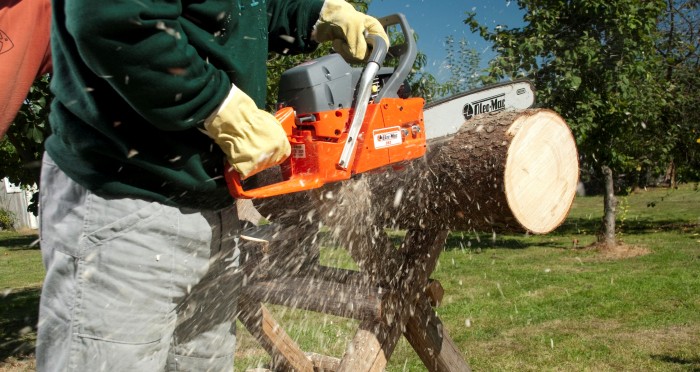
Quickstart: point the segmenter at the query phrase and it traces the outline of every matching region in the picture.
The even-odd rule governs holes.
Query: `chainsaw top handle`
[[[337,164],[341,169],[348,169],[351,163],[360,130],[361,129],[372,92],[371,88],[374,80],[386,56],[388,49],[385,41],[380,37],[376,35],[368,35],[367,42],[372,45],[372,51],[358,83],[352,111],[353,112],[351,124],[349,128],[347,138],[339,160]]]
[[[398,57],[398,63],[393,74],[384,84],[384,86],[377,96],[376,100],[379,101],[383,98],[398,98],[398,93],[399,89],[412,70],[418,51],[413,32],[405,16],[400,13],[395,13],[378,19],[385,29],[396,25],[400,26],[403,37],[403,43],[390,46],[387,53],[388,57],[394,58]]]
[[[385,28],[395,25],[400,25],[403,33],[404,43],[390,47],[378,35],[368,35],[367,42],[372,45],[372,52],[359,80],[353,105],[353,115],[346,142],[337,165],[341,169],[349,169],[355,150],[357,140],[371,96],[371,86],[385,58],[391,49],[393,56],[399,57],[398,65],[377,96],[373,101],[378,102],[385,97],[398,98],[398,91],[411,70],[417,54],[417,50],[412,32],[404,15],[399,13],[378,19]]]
[[[367,64],[371,63],[375,63],[381,66],[387,54],[388,50],[388,46],[384,40],[377,35],[371,34],[366,37],[367,43],[371,45],[372,49],[370,55],[368,59]]]

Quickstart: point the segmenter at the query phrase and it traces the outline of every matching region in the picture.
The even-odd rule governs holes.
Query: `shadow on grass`
[[[659,232],[674,231],[683,233],[693,229],[700,229],[700,224],[681,219],[673,220],[659,220],[647,218],[641,219],[617,221],[617,227],[628,233],[641,234],[647,234]],[[592,218],[571,218],[567,220],[552,233],[557,234],[576,234],[582,231],[589,232],[595,232],[600,228],[601,224],[600,220]]]
[[[17,289],[6,295],[0,295],[0,361],[3,361],[12,356],[19,357],[33,353],[35,348],[36,330],[38,315],[40,292],[40,288],[29,288],[25,289]]]
[[[461,232],[452,232],[448,237],[444,245],[446,250],[453,250],[466,249],[471,250],[492,249],[524,249],[533,246],[549,248],[563,248],[562,243],[560,242],[545,241],[539,240],[530,242],[512,235],[496,234],[495,237],[492,233],[480,232]],[[390,235],[389,237],[394,246],[399,247],[402,243],[404,239],[404,235]],[[525,233],[521,235],[525,238]]]
[[[477,238],[475,234],[465,235],[458,234],[451,234],[446,241],[445,245],[446,249],[450,249],[454,250],[461,249],[469,249],[473,250],[488,249],[525,249],[532,246],[558,248],[562,245],[561,244],[550,242],[528,242],[523,239],[496,235],[495,240],[492,235],[482,234]]]
[[[700,358],[696,357],[686,358],[673,355],[651,355],[652,359],[658,360],[666,363],[678,365],[679,367],[688,368],[688,370],[695,372],[700,372]]]
[[[538,236],[529,236],[522,232],[506,232],[502,233],[465,231],[455,231],[450,234],[445,244],[446,249],[450,250],[465,249],[475,250],[486,249],[525,249],[530,247],[553,248],[572,248],[572,240],[577,240],[583,236],[595,237],[600,227],[600,221],[596,219],[580,218],[576,219],[569,219],[553,232]],[[681,234],[700,233],[700,224],[683,220],[661,220],[639,219],[631,221],[617,222],[617,228],[622,230],[626,234],[634,234],[638,235],[651,234],[662,232],[676,232]],[[391,236],[392,242],[397,246],[403,241],[403,236]],[[564,241],[550,239],[554,237],[561,237],[571,238]]]
[[[4,236],[0,235],[0,247],[4,247],[10,250],[39,250],[38,235],[32,234],[27,235],[14,235]]]
[[[674,231],[684,233],[700,230],[700,224],[680,219],[670,220],[635,219],[637,220],[616,221],[616,227],[629,234],[649,234],[653,233]],[[551,234],[560,235],[573,235],[582,233],[582,232],[590,234],[597,232],[601,225],[601,221],[597,219],[578,218],[576,219],[568,219]]]

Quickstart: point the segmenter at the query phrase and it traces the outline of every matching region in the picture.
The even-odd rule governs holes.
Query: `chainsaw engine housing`
[[[351,108],[353,96],[352,79],[352,68],[338,54],[332,54],[305,63],[287,70],[282,74],[279,86],[278,103],[278,108],[293,107],[299,114],[317,112],[341,108]]]
[[[299,115],[330,110],[348,108],[352,106],[356,87],[362,73],[362,68],[353,68],[338,54],[331,54],[296,66],[284,72],[281,77],[279,85],[278,102],[277,108],[293,107]],[[380,92],[386,79],[393,74],[394,69],[389,67],[383,67],[379,70],[375,83],[373,99]]]

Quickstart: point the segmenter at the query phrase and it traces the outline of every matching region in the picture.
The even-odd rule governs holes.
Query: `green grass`
[[[587,247],[593,242],[602,214],[602,199],[598,197],[578,197],[568,219],[559,229],[548,235],[451,233],[432,278],[440,280],[445,290],[444,302],[436,309],[447,330],[474,370],[497,371],[545,370],[568,371],[700,371],[700,192],[691,184],[677,190],[659,189],[643,190],[621,198],[618,226],[622,228],[619,237],[631,250],[614,254],[605,254]],[[35,318],[42,272],[38,249],[27,247],[34,239],[0,232],[0,286],[5,293],[0,306],[1,360],[19,353],[13,349],[32,340],[34,329],[27,327]],[[356,329],[357,322],[327,315],[278,307],[270,308],[287,332],[304,350],[340,357]],[[270,359],[243,327],[239,327],[236,369],[241,371],[266,364]],[[406,341],[401,340],[388,366],[389,371],[423,371],[424,367]],[[355,267],[344,250],[330,247],[322,250],[322,262],[328,265],[349,268]],[[398,242],[401,232],[393,232]]]
[[[21,233],[9,231],[0,231],[0,370],[3,366],[3,360],[9,365],[17,358],[29,354],[33,351],[36,334],[40,288],[44,273],[36,234],[28,232]],[[22,369],[32,362],[20,363]]]

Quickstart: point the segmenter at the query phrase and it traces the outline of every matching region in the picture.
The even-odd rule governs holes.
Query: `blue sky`
[[[476,12],[478,21],[492,28],[500,24],[510,27],[518,27],[523,25],[522,18],[523,13],[518,7],[516,1],[500,0],[373,0],[368,10],[368,14],[379,17],[395,13],[403,13],[414,30],[419,36],[418,49],[427,55],[428,61],[426,69],[440,80],[446,79],[449,75],[442,65],[446,54],[444,42],[447,36],[452,35],[456,41],[464,38],[469,42],[469,46],[477,50],[481,56],[481,65],[485,66],[494,55],[490,47],[480,36],[471,33],[467,25],[462,22],[466,17],[465,13],[469,11]]]

